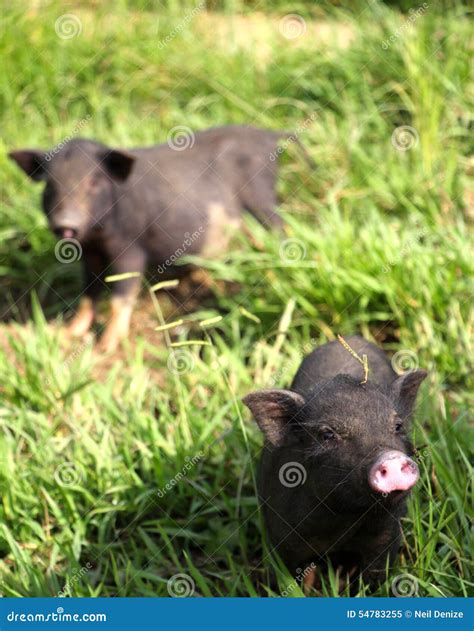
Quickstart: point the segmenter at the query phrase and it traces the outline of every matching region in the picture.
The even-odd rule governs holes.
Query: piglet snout
[[[419,477],[419,472],[417,464],[414,461],[401,451],[388,451],[381,454],[369,472],[369,483],[372,489],[380,493],[389,493],[395,491],[407,491],[415,485]]]
[[[55,227],[54,232],[57,237],[61,239],[73,239],[75,238],[77,234],[77,230],[73,228],[65,227]]]

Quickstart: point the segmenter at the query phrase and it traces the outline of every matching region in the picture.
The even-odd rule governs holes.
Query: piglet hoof
[[[130,321],[133,303],[130,298],[118,296],[112,299],[112,305],[111,316],[103,334],[97,346],[97,350],[102,353],[109,354],[117,350],[120,343],[128,337],[130,326]]]
[[[339,594],[343,594],[347,588],[350,592],[356,582],[357,583],[356,577],[357,577],[358,570],[357,566],[353,566],[349,569],[346,569],[341,566],[337,567],[338,586],[338,590]],[[355,592],[357,592],[357,586],[355,585]]]
[[[67,348],[71,348],[77,341],[81,342],[83,336],[78,333],[71,331],[69,326],[62,326],[58,331],[60,341],[62,346],[64,346]]]
[[[362,573],[362,579],[365,584],[370,592],[374,591],[383,583],[386,578],[386,574],[385,570],[367,570]]]
[[[96,351],[101,354],[111,354],[117,350],[123,338],[115,334],[111,334],[106,330],[96,346]]]
[[[65,327],[64,331],[66,338],[82,338],[89,332],[92,323],[85,322],[84,320],[78,320],[74,319],[69,325]]]
[[[317,567],[312,567],[305,571],[303,581],[303,590],[306,597],[311,594],[315,587],[317,572]]]
[[[77,313],[66,328],[66,336],[70,338],[82,338],[91,329],[95,316],[95,312],[92,301],[88,298],[82,298]]]

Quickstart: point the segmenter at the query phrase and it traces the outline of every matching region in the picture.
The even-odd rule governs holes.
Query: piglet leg
[[[308,568],[305,572],[303,579],[303,590],[305,595],[309,595],[315,587],[317,575],[317,570],[316,566],[312,566],[314,567]]]
[[[95,305],[93,300],[89,296],[85,296],[80,299],[79,307],[75,315],[67,327],[67,335],[73,337],[82,337],[90,330],[95,318]]]
[[[111,314],[102,337],[99,344],[99,350],[108,353],[113,352],[118,346],[123,339],[127,338],[129,333],[131,317],[134,305],[140,289],[141,279],[143,273],[145,269],[145,257],[140,251],[132,253],[128,252],[126,257],[118,259],[114,264],[114,274],[124,274],[131,273],[136,274],[113,283],[111,305]]]
[[[67,335],[73,337],[83,337],[90,329],[95,319],[96,313],[96,304],[105,284],[103,281],[103,275],[106,262],[104,256],[100,253],[84,247],[83,256],[84,286],[78,309],[66,330]]]
[[[111,305],[111,315],[104,332],[99,343],[98,348],[101,352],[109,353],[115,351],[122,340],[127,338],[129,333],[131,317],[135,300],[135,296],[119,296],[112,296]]]

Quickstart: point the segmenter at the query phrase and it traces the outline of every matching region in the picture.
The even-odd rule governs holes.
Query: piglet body
[[[248,395],[243,400],[251,410],[265,437],[258,477],[259,495],[270,541],[290,570],[297,576],[307,567],[329,558],[334,566],[361,573],[367,582],[376,582],[383,578],[388,557],[392,563],[398,551],[401,531],[400,520],[405,513],[407,495],[419,478],[418,468],[411,456],[413,451],[408,435],[410,422],[417,391],[427,372],[420,369],[398,377],[383,351],[359,336],[347,338],[349,344],[360,356],[367,355],[370,373],[366,384],[361,364],[336,340],[316,349],[304,359],[289,390],[261,390]]]
[[[140,276],[148,267],[160,274],[183,256],[194,255],[211,258],[223,253],[235,231],[242,229],[241,220],[243,211],[249,211],[268,227],[282,227],[282,220],[276,210],[277,201],[276,190],[278,141],[290,134],[246,126],[226,126],[189,134],[164,144],[127,150],[112,148],[92,140],[74,138],[50,151],[25,149],[11,152],[10,156],[31,179],[45,182],[42,204],[52,230],[59,239],[72,245],[84,266],[84,286],[80,306],[69,328],[70,334],[81,338],[94,322],[98,298],[106,284],[103,279],[111,275],[122,277],[112,285],[112,312],[101,343],[105,350],[113,350],[121,339],[127,336],[132,309],[140,286]]]

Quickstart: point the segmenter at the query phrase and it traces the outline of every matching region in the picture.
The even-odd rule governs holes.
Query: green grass
[[[0,299],[9,319],[0,325],[0,589],[4,596],[49,596],[66,588],[75,596],[166,596],[168,579],[181,571],[193,578],[197,593],[206,596],[301,595],[265,542],[253,481],[262,438],[239,400],[248,390],[271,385],[288,386],[303,354],[336,334],[359,332],[431,372],[420,396],[414,432],[422,478],[410,502],[400,558],[377,593],[390,595],[393,580],[403,574],[418,580],[419,595],[464,596],[472,592],[472,395],[472,234],[467,193],[469,169],[469,27],[460,4],[440,12],[433,5],[385,50],[382,46],[408,18],[374,1],[357,10],[330,9],[327,19],[337,28],[350,29],[351,45],[338,51],[332,41],[320,46],[313,37],[288,42],[279,35],[279,20],[293,8],[279,2],[265,18],[251,12],[266,5],[223,2],[218,15],[193,18],[167,46],[158,45],[194,6],[181,3],[113,3],[52,5],[26,11],[4,2],[1,27],[0,122]],[[27,181],[6,156],[8,150],[25,146],[52,147],[84,123],[81,133],[112,145],[131,146],[165,141],[170,128],[183,124],[195,129],[226,123],[247,123],[296,130],[309,120],[301,137],[318,167],[313,173],[291,147],[283,159],[280,192],[288,231],[283,240],[248,221],[251,238],[240,236],[224,261],[203,262],[215,280],[214,297],[170,336],[140,331],[141,312],[134,314],[134,337],[113,362],[96,356],[88,343],[69,349],[61,342],[54,316],[71,309],[80,291],[79,268],[56,262],[53,241],[39,207],[39,187]],[[55,21],[66,12],[81,19],[82,34],[64,41],[55,34]],[[145,311],[171,323],[181,315],[159,291],[159,303],[144,300]],[[409,125],[416,140],[410,151],[399,151],[391,140],[395,128]],[[336,595],[338,579],[332,571],[323,582],[321,595]],[[238,9],[255,24],[241,43]],[[213,19],[231,25],[231,35],[219,39]],[[223,319],[205,330],[198,321],[217,315]],[[169,343],[188,340],[209,342],[171,349]],[[310,31],[316,14],[300,3]]]

